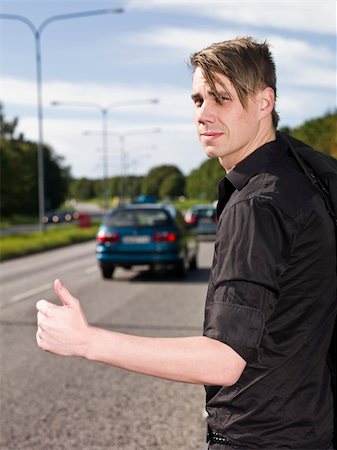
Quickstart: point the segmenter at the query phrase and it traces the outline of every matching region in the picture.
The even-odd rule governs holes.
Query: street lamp
[[[0,19],[3,19],[19,21],[25,24],[32,31],[35,41],[36,80],[37,86],[37,106],[38,128],[38,181],[39,213],[39,225],[40,231],[44,230],[43,216],[45,215],[45,182],[44,165],[43,142],[43,112],[42,89],[42,77],[41,54],[41,38],[42,32],[50,23],[62,20],[80,18],[89,16],[111,14],[124,12],[122,8],[116,8],[112,9],[104,9],[65,14],[54,15],[47,18],[37,27],[25,16],[13,14],[0,14]]]
[[[101,113],[102,117],[102,130],[100,133],[102,136],[103,164],[103,207],[106,212],[109,206],[108,189],[108,134],[110,134],[107,129],[108,121],[108,113],[112,108],[122,106],[131,106],[141,104],[155,104],[159,103],[159,99],[138,99],[140,100],[123,101],[111,103],[105,106],[98,103],[93,102],[67,101],[52,101],[51,104],[53,106],[63,106],[93,108],[97,109]]]
[[[156,127],[158,128],[146,129],[148,128],[142,129],[138,129],[130,130],[123,132],[119,132],[109,131],[105,130],[106,135],[112,135],[118,137],[120,145],[121,169],[122,182],[121,183],[121,200],[124,196],[124,185],[123,178],[127,179],[127,167],[125,145],[125,139],[127,136],[143,134],[154,133],[160,133],[162,128]],[[103,153],[103,166],[106,171],[108,166],[107,149],[103,147],[103,152],[106,151],[106,157]],[[83,134],[86,135],[91,135],[96,134],[99,132],[91,131],[84,131]],[[158,100],[155,101],[157,104]]]

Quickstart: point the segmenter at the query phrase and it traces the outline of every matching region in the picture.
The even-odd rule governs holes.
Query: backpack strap
[[[327,209],[330,216],[334,222],[337,232],[337,217],[332,206],[332,201],[328,190],[320,178],[318,177],[313,168],[312,168],[305,163],[294,146],[290,139],[285,135],[281,134],[282,138],[287,142],[289,149],[292,155],[299,165],[311,183],[314,187],[319,193],[323,199],[325,203]]]

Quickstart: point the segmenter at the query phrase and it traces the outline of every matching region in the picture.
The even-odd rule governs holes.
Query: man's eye
[[[198,99],[194,99],[194,103],[196,107],[201,107],[203,102],[204,101],[200,98],[196,98]]]
[[[221,104],[225,103],[225,102],[230,100],[229,97],[225,96],[219,96],[221,97],[217,97],[216,100],[217,103]]]

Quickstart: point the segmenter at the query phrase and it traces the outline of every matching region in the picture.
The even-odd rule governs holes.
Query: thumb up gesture
[[[85,356],[86,348],[89,341],[90,327],[87,322],[78,300],[70,294],[70,292],[62,285],[61,281],[57,279],[54,284],[54,288],[57,296],[62,303],[61,307],[45,300],[41,300],[37,302],[36,307],[38,311],[37,316],[37,325],[38,327],[36,335],[37,344],[41,349],[61,355],[66,356]]]

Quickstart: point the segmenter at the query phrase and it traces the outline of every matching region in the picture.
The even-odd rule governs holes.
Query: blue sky
[[[98,109],[79,107],[51,107],[51,101],[94,102],[104,107],[116,103],[109,111],[109,175],[116,175],[122,172],[120,146],[116,134],[124,133],[128,172],[144,175],[152,167],[163,164],[174,164],[187,174],[206,159],[195,133],[192,116],[192,103],[190,98],[191,74],[188,64],[190,54],[212,43],[245,35],[269,41],[276,61],[278,81],[278,99],[277,108],[281,117],[280,125],[297,126],[306,120],[320,116],[336,107],[336,2],[332,0],[232,0],[165,0],[75,1],[12,1],[0,1],[0,13],[23,15],[38,27],[48,16],[105,8],[124,7],[124,13],[58,21],[47,25],[42,34],[42,59],[44,122],[44,141],[53,147],[57,154],[64,157],[64,164],[70,165],[73,176],[97,178],[102,175],[101,129],[102,117]],[[0,19],[0,99],[3,103],[7,118],[19,117],[19,129],[29,139],[38,140],[36,102],[35,53],[33,33],[25,25],[17,21]],[[140,100],[159,98],[159,104],[136,103]],[[83,131],[90,131],[92,135],[84,136]],[[152,132],[159,126],[161,133]],[[131,103],[117,106],[121,102]]]

